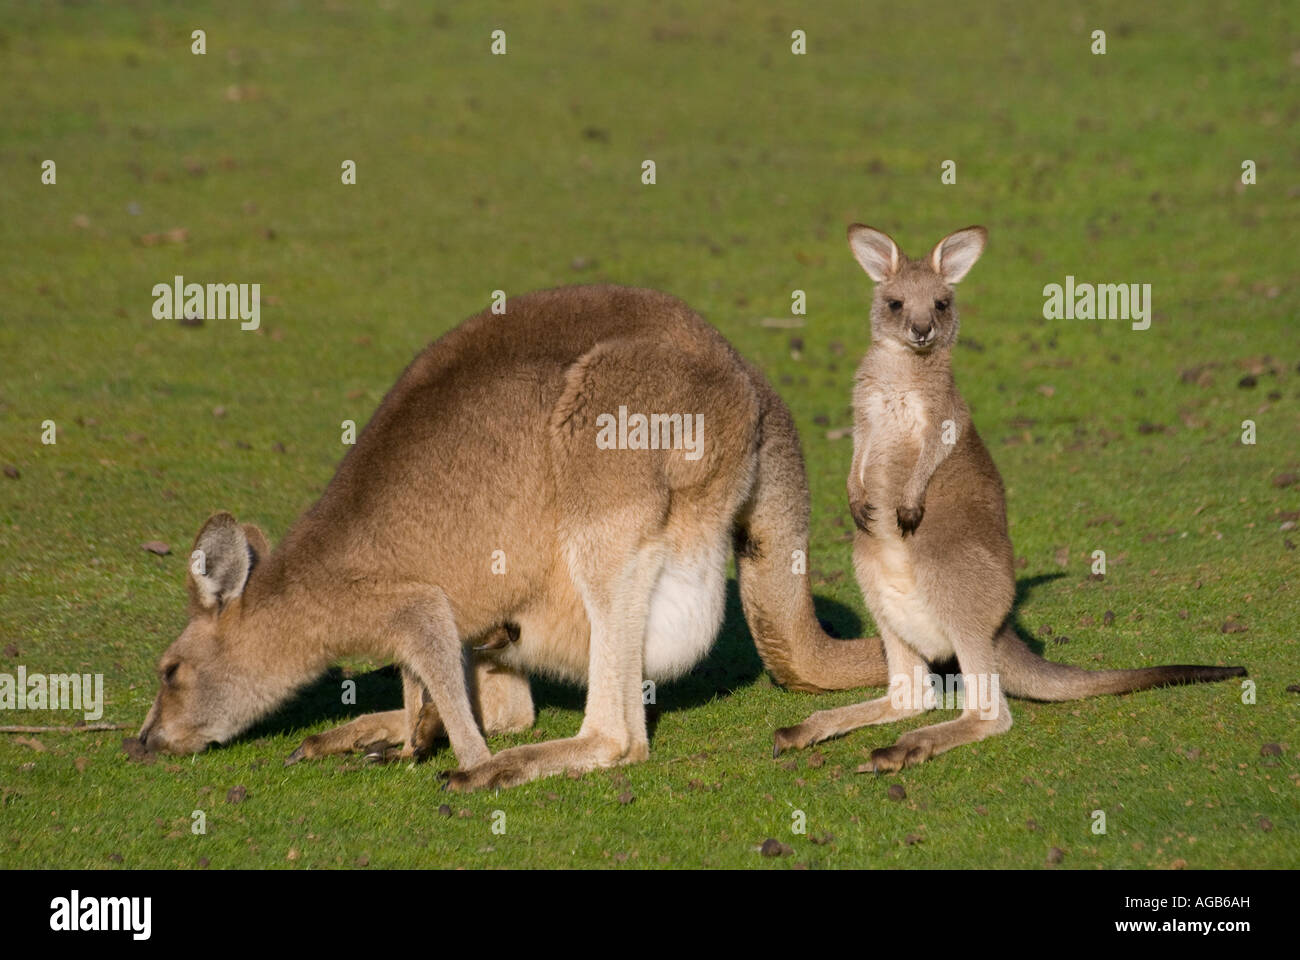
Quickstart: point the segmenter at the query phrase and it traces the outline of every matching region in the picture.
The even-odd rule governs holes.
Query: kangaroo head
[[[871,313],[872,342],[897,346],[922,354],[951,345],[955,342],[959,324],[953,301],[953,285],[962,279],[980,256],[987,238],[987,231],[981,226],[968,227],[950,234],[936,244],[929,256],[919,260],[908,259],[887,234],[863,224],[853,224],[848,229],[849,245],[857,261],[876,284]]]
[[[181,754],[202,752],[211,743],[223,743],[247,728],[278,700],[267,695],[268,676],[254,648],[252,632],[244,622],[243,591],[257,563],[269,553],[267,539],[255,525],[240,525],[231,514],[222,512],[210,517],[196,537],[187,576],[190,621],[159,661],[160,690],[140,732],[140,741],[149,749]]]

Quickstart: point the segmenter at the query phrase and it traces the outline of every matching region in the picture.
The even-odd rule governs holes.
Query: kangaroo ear
[[[901,259],[899,251],[893,240],[883,232],[862,224],[854,223],[848,227],[847,234],[850,247],[857,261],[873,281],[880,282],[895,273],[899,268]]]
[[[205,611],[219,610],[242,593],[257,558],[257,546],[266,549],[266,537],[253,525],[241,526],[229,512],[219,512],[209,518],[197,535],[191,557],[187,582],[193,607]]]
[[[981,226],[971,226],[957,231],[942,239],[934,248],[930,257],[931,264],[935,272],[947,283],[954,284],[958,282],[968,273],[980,256],[987,240],[987,230]]]
[[[252,566],[254,567],[270,553],[269,541],[261,529],[254,524],[244,523],[242,527],[250,549],[253,553]]]

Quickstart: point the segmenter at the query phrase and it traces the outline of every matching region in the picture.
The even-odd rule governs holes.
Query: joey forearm
[[[935,471],[952,450],[952,445],[942,442],[940,429],[928,432],[922,439],[920,451],[903,492],[903,505],[910,506],[923,504],[926,490]]]
[[[873,507],[868,500],[866,488],[862,482],[855,461],[854,467],[850,472],[847,485],[849,506],[851,515],[857,528],[865,533],[869,532],[869,525],[874,520]]]
[[[873,437],[869,431],[861,430],[855,438],[857,442],[847,484],[850,512],[858,529],[867,532],[876,519],[875,508],[881,506],[896,514],[898,528],[906,535],[913,532],[920,523],[924,513],[927,488],[933,475],[954,448],[961,420],[961,411],[943,403],[937,416],[932,416],[923,431],[911,438],[911,442],[886,436],[882,447],[880,437]],[[868,454],[873,449],[877,455],[869,460]]]
[[[897,506],[897,519],[899,527],[903,534],[914,532],[924,516],[925,496],[929,483],[935,472],[951,452],[955,444],[957,419],[953,414],[939,420],[922,435],[919,454],[902,493],[901,501]]]

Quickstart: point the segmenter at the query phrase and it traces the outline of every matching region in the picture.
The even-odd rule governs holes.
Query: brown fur
[[[855,569],[867,603],[880,630],[895,691],[912,683],[916,670],[955,655],[963,677],[998,677],[997,702],[977,710],[969,701],[957,719],[905,733],[894,746],[873,751],[872,764],[877,771],[890,771],[1011,728],[1011,716],[1002,693],[1039,700],[1061,700],[1182,683],[1220,680],[1246,674],[1242,667],[1163,666],[1132,670],[1089,671],[1043,660],[1026,647],[1009,624],[1016,586],[1002,480],[974,425],[951,372],[951,352],[959,330],[952,289],[982,252],[987,233],[980,226],[946,236],[924,260],[909,260],[882,232],[856,224],[849,229],[850,246],[866,272],[877,282],[871,314],[872,345],[859,367],[855,392],[854,456],[848,483],[850,510],[858,527],[854,550]],[[776,731],[775,751],[808,745],[869,724],[892,722],[924,710],[902,695],[816,713],[801,724]]]
[[[736,542],[742,604],[761,656],[779,683],[806,691],[883,684],[887,675],[878,639],[831,640],[816,623],[806,576],[791,573],[792,554],[807,549],[808,493],[795,427],[781,399],[717,332],[677,299],[653,291],[614,287],[574,287],[529,294],[509,301],[504,316],[484,312],[462,323],[418,355],[384,399],[323,494],[272,552],[259,532],[221,513],[208,520],[195,543],[207,556],[207,571],[189,576],[192,620],[160,661],[161,690],[140,734],[149,747],[189,753],[236,736],[341,657],[358,655],[396,661],[403,667],[405,708],[362,717],[303,743],[288,762],[380,741],[405,741],[407,754],[421,754],[438,731],[445,728],[461,767],[451,786],[466,789],[643,759],[648,749],[641,691],[646,662],[662,639],[648,629],[657,589],[690,590],[695,562],[713,578],[699,600],[720,619],[726,554]],[[533,723],[528,672],[589,684],[586,717],[576,738],[512,748],[490,758],[481,730],[517,730]],[[632,412],[702,414],[705,427],[698,460],[679,450],[598,449],[596,417],[622,405]],[[704,655],[718,624],[693,624],[700,643],[660,668],[667,679]],[[492,572],[497,550],[504,552],[505,574]],[[466,671],[464,646],[480,647]]]

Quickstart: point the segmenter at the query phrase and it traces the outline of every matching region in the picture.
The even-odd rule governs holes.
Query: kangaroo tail
[[[1132,669],[1090,670],[1045,660],[1027,647],[1007,624],[998,634],[995,652],[1002,689],[1010,696],[1043,701],[1064,701],[1104,694],[1117,694],[1173,685],[1220,681],[1248,674],[1243,666],[1224,667],[1195,665],[1171,665]]]
[[[796,428],[788,409],[759,373],[751,368],[762,407],[757,475],[750,500],[735,529],[735,547],[740,595],[744,613],[761,659],[777,683],[789,689],[812,692],[888,684],[888,671],[880,638],[835,639],[826,634],[815,616],[808,573],[796,573],[792,568],[796,550],[808,561],[809,493]]]

